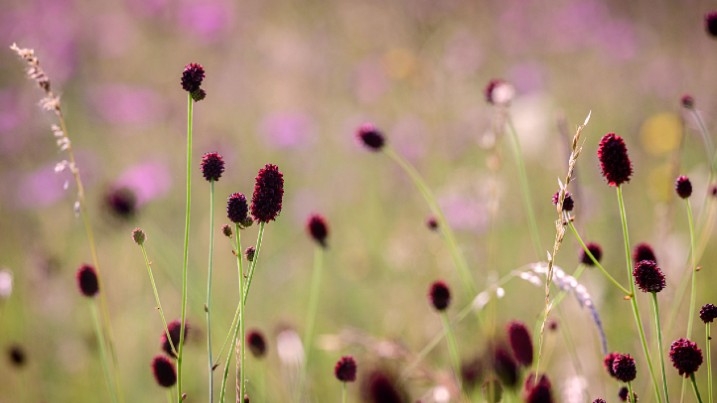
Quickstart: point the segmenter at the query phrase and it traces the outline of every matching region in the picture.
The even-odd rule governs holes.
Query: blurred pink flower
[[[132,85],[118,83],[116,84],[103,84],[90,89],[87,98],[90,108],[94,109],[95,114],[110,124],[130,124],[139,125],[162,120],[165,110],[161,96],[151,89]]]
[[[315,134],[314,124],[311,118],[306,114],[299,112],[274,112],[265,117],[261,122],[259,132],[267,146],[277,148],[288,148],[305,147],[311,144]]]
[[[232,3],[228,1],[218,1],[190,2],[186,2],[179,12],[178,21],[179,26],[192,32],[194,37],[205,42],[211,42],[219,39],[228,33],[233,23],[232,17],[234,14]]]
[[[124,171],[112,185],[117,188],[127,188],[134,192],[136,198],[138,208],[139,207],[154,199],[164,196],[169,192],[172,184],[172,176],[169,169],[165,164],[156,161],[141,163],[133,166]]]

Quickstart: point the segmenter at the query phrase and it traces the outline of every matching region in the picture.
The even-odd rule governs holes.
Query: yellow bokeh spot
[[[670,200],[674,191],[673,189],[672,168],[671,164],[665,163],[657,167],[656,167],[649,172],[648,179],[649,186],[648,186],[650,198],[657,202],[666,202]]]
[[[404,48],[394,48],[385,53],[384,58],[384,64],[388,75],[394,79],[404,79],[414,72],[416,67],[416,59],[412,52]]]
[[[682,136],[682,124],[679,116],[672,113],[665,112],[654,115],[645,120],[640,130],[640,138],[643,149],[649,154],[655,156],[663,155],[675,150],[679,147]]]

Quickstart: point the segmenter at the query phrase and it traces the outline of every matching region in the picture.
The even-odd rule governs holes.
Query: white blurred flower
[[[12,293],[13,285],[13,277],[12,272],[8,269],[4,268],[0,270],[0,299],[8,299]]]
[[[289,366],[293,366],[298,367],[302,365],[304,360],[304,350],[302,342],[299,336],[295,330],[289,328],[281,330],[277,336],[277,351],[282,364]]]

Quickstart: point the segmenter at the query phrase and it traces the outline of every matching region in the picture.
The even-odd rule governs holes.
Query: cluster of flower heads
[[[181,82],[182,88],[189,93],[195,102],[202,100],[206,97],[206,92],[201,87],[205,74],[204,68],[199,63],[191,63],[186,65],[182,73]]]
[[[175,366],[171,359],[177,359],[177,351],[179,350],[180,340],[181,338],[185,344],[190,327],[185,323],[184,338],[181,337],[182,325],[180,320],[173,320],[167,324],[167,328],[160,337],[160,348],[164,353],[154,357],[151,365],[155,379],[160,386],[168,388],[174,386],[177,380],[177,375]]]

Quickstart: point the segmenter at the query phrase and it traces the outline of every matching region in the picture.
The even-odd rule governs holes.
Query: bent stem
[[[634,318],[638,331],[645,358],[647,362],[657,401],[661,401],[658,383],[649,351],[643,325],[641,319],[635,292],[635,284],[631,268],[631,261],[629,237],[625,207],[621,186],[617,186],[616,188],[622,228],[626,260],[626,265],[627,273],[630,285],[630,300]]]
[[[573,223],[569,222],[569,227],[573,233],[575,237],[580,244],[583,250],[590,258],[594,264],[610,282],[620,289],[621,292],[625,294],[625,296],[630,296],[631,292],[624,287],[612,276],[607,271],[595,257],[586,245],[579,234]]]
[[[439,228],[448,247],[454,264],[458,272],[465,291],[470,295],[475,295],[475,285],[471,275],[465,258],[459,249],[455,236],[446,219],[433,194],[417,170],[407,161],[398,154],[389,146],[384,146],[383,149],[385,153],[405,171],[418,189],[431,210],[438,220]]]
[[[211,300],[212,282],[213,260],[214,236],[214,188],[215,180],[210,180],[210,210],[209,215],[210,219],[209,228],[209,253],[208,260],[207,283],[207,292],[205,308],[207,327],[207,344],[208,366],[208,376],[209,398],[210,403],[214,403],[213,376],[213,362],[211,330]]]
[[[518,166],[519,178],[523,199],[524,206],[528,217],[530,233],[536,255],[539,259],[543,254],[543,249],[541,243],[534,211],[531,200],[531,194],[527,178],[527,174],[518,136],[510,115],[506,119],[511,139],[512,149]]]
[[[669,398],[665,366],[662,336],[662,330],[660,324],[659,310],[656,292],[652,292],[652,304],[657,336],[657,345],[660,356],[661,373],[662,377],[663,390],[665,397],[665,402],[669,403]]]
[[[181,323],[178,352],[177,361],[177,400],[181,403],[182,399],[183,349],[186,326],[187,294],[188,253],[190,224],[191,192],[191,169],[193,117],[193,100],[190,93],[187,94],[187,138],[186,161],[186,196],[185,219],[185,225],[183,255],[182,280],[181,315]]]
[[[169,333],[168,325],[161,304],[153,274],[151,267],[151,263],[148,257],[144,243],[138,246],[140,246],[143,256],[145,264],[151,284],[153,292],[157,306],[156,307],[159,313],[163,323],[165,333],[171,349],[175,356],[178,356],[178,352],[176,346],[175,346]]]

